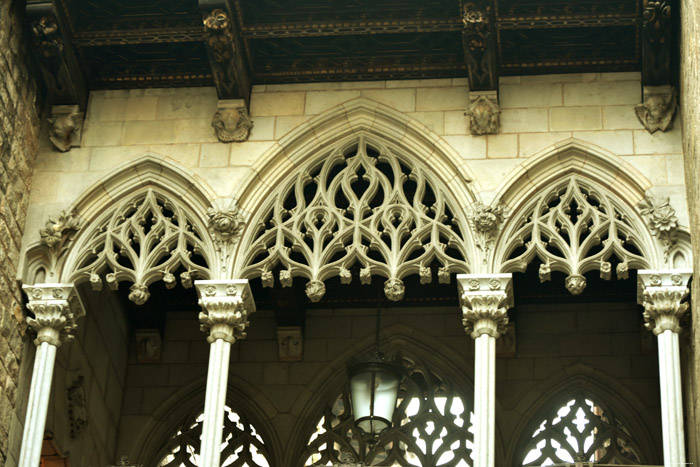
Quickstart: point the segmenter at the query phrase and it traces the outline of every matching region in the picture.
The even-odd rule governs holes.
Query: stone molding
[[[199,298],[199,303],[203,311],[199,313],[200,329],[209,333],[207,340],[210,344],[219,338],[232,344],[237,340],[245,338],[246,334],[245,330],[249,323],[247,319],[249,314],[256,310],[250,287],[247,280],[198,280],[194,282]]]
[[[692,275],[692,269],[669,269],[665,270],[638,270],[638,301],[644,308],[645,327],[650,330],[657,336],[667,330],[677,333],[681,332],[680,320],[689,307],[689,303],[682,301],[689,295],[688,283]]]
[[[507,310],[513,306],[512,274],[491,274],[487,275],[461,274],[457,275],[458,288],[463,315],[463,324],[467,333],[474,339],[484,334],[497,338],[506,331],[508,321]]]
[[[34,314],[33,318],[27,317],[27,325],[36,332],[37,336],[34,342],[38,347],[43,341],[58,347],[61,343],[71,341],[74,337],[73,333],[77,327],[76,321],[86,313],[75,288],[72,284],[38,284],[34,285],[23,285],[23,289],[28,298],[27,308]]]

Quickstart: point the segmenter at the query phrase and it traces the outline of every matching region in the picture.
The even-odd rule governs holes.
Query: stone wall
[[[573,138],[615,154],[638,170],[648,179],[657,195],[669,195],[683,225],[688,226],[686,207],[679,118],[670,132],[649,134],[637,119],[633,107],[641,101],[640,73],[596,73],[502,78],[500,87],[501,131],[498,135],[471,136],[464,111],[468,103],[467,79],[450,79],[254,86],[250,110],[254,125],[247,143],[219,144],[211,126],[211,119],[216,110],[217,98],[213,88],[92,91],[81,147],[59,154],[45,141],[36,168],[36,189],[31,192],[30,224],[40,226],[47,215],[65,208],[112,170],[147,153],[154,153],[177,162],[195,174],[219,197],[236,196],[255,173],[254,164],[283,137],[315,116],[349,100],[362,97],[380,102],[420,122],[451,146],[463,159],[464,165],[476,176],[472,186],[488,203],[502,182],[530,157],[562,141]],[[25,243],[37,240],[33,227]]]
[[[0,2],[0,156],[2,163],[0,167],[0,465],[4,465],[8,455],[8,440],[15,407],[25,325],[21,306],[22,295],[15,279],[26,215],[33,167],[37,150],[39,123],[36,107],[37,90],[28,70],[27,56],[29,56],[23,23],[23,2],[13,1]]]

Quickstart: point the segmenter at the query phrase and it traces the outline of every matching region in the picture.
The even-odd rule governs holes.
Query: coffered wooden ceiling
[[[331,81],[467,77],[463,15],[467,2],[463,0],[431,0],[411,1],[389,0],[228,0],[227,4],[235,31],[240,35],[243,61],[253,84]],[[169,86],[206,86],[214,83],[205,45],[204,8],[194,0],[53,0],[54,8],[59,10],[88,89]],[[498,75],[642,70],[642,35],[644,2],[640,0],[491,0],[472,4],[485,11],[494,43]]]

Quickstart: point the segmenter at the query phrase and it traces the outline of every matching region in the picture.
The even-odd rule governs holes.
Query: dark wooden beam
[[[672,51],[673,9],[673,1],[656,1],[644,0],[642,38],[643,86],[672,85],[671,55]]]
[[[242,29],[242,33],[245,38],[272,38],[356,35],[405,33],[428,33],[458,31],[462,30],[463,26],[459,18],[449,19],[364,20],[350,21],[332,21],[293,23],[246,25]]]
[[[75,37],[75,44],[80,47],[91,47],[115,45],[129,45],[163,43],[190,42],[200,42],[204,40],[205,32],[201,26],[196,27],[177,27],[157,28],[135,29],[116,29],[78,32]]]
[[[86,108],[88,92],[72,40],[71,30],[66,11],[64,11],[62,2],[37,0],[28,0],[26,10],[34,43],[33,54],[40,68],[53,105],[73,105],[78,107],[80,111],[84,112]]]
[[[205,43],[215,85],[220,100],[231,99],[243,99],[249,108],[251,88],[251,76],[250,67],[243,52],[244,48],[240,30],[239,22],[230,0],[199,0],[199,7],[202,12],[205,32]]]
[[[486,0],[474,0],[461,3],[464,27],[462,34],[463,49],[468,72],[470,91],[490,91],[498,89],[498,65],[496,53],[495,13],[492,3]]]

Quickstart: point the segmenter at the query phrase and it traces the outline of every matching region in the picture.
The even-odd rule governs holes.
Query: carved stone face
[[[223,142],[230,142],[234,141],[239,142],[247,140],[249,132],[252,127],[252,123],[243,109],[233,108],[228,108],[217,111],[212,121],[212,127],[214,128],[219,140]]]
[[[669,107],[669,101],[666,96],[658,95],[651,95],[647,100],[646,104],[649,111],[653,120],[658,122],[663,119],[666,115],[668,111]]]

